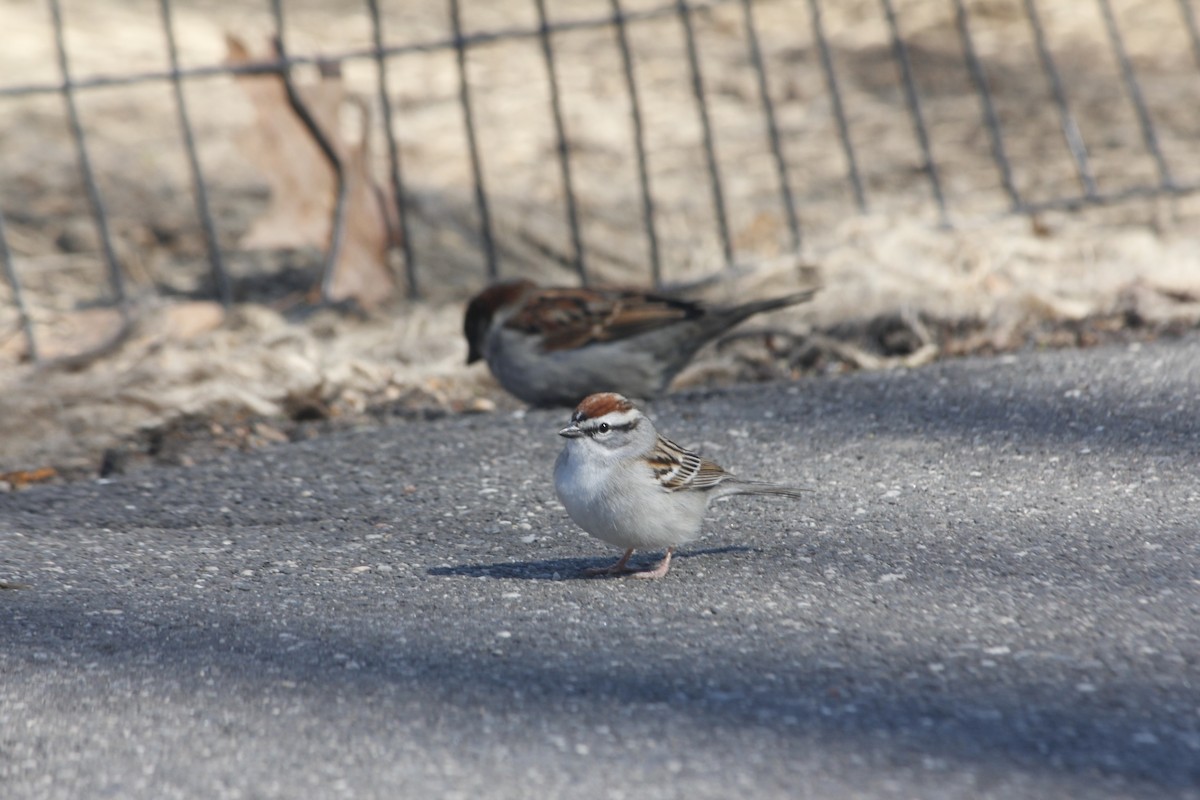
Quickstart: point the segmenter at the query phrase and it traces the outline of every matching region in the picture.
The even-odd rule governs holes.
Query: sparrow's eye
[[[603,421],[598,427],[598,432],[602,434],[609,432],[611,427],[609,423]]]

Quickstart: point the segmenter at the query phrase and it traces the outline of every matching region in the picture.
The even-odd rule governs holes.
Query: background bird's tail
[[[748,302],[729,309],[729,313],[735,320],[740,321],[756,314],[798,304],[810,300],[817,292],[819,288],[810,288],[798,292],[773,298]]]

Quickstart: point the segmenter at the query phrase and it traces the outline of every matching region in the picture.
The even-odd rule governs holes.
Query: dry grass
[[[238,145],[252,110],[228,77],[194,81],[187,88],[220,235],[244,302],[224,326],[213,308],[184,302],[206,293],[206,264],[168,85],[160,83],[80,92],[79,101],[123,262],[144,318],[137,332],[120,352],[75,371],[38,371],[20,361],[22,347],[8,296],[0,298],[0,469],[51,464],[94,471],[102,450],[185,415],[280,417],[302,397],[347,420],[379,402],[466,408],[499,394],[486,376],[463,366],[458,330],[461,301],[485,282],[452,53],[409,54],[392,62],[391,71],[424,303],[398,301],[367,319],[331,313],[286,316],[268,308],[315,277],[316,253],[241,253],[237,242],[267,203],[263,179]],[[877,1],[822,4],[871,211],[856,212],[805,2],[791,0],[754,6],[805,236],[802,260],[819,268],[826,289],[815,304],[771,321],[793,331],[842,329],[905,310],[969,331],[980,346],[1017,347],[1038,327],[1122,314],[1134,303],[1149,322],[1193,324],[1200,285],[1199,202],[1192,198],[1129,203],[1082,213],[1011,217],[947,1],[897,2],[954,225],[939,227]],[[0,204],[42,342],[68,350],[112,322],[103,311],[79,312],[109,299],[59,97],[0,98]],[[503,272],[573,281],[545,72],[536,38],[476,47],[469,65]],[[623,75],[610,29],[562,33],[555,43],[589,267],[599,280],[646,281],[648,271]],[[716,295],[794,284],[796,276],[738,5],[695,15],[734,242],[750,277]],[[678,19],[669,17],[632,26],[666,276],[684,282],[721,268],[721,257]],[[990,77],[1019,191],[1034,202],[1079,191],[1019,0],[968,2],[976,45]],[[1103,192],[1157,179],[1094,4],[1047,0],[1039,5]],[[1200,182],[1200,83],[1175,1],[1129,0],[1113,3],[1177,181]],[[64,2],[73,71],[80,76],[166,68],[156,1]],[[271,20],[251,4],[177,0],[175,21],[185,66],[220,62],[225,30],[265,39]],[[287,2],[290,52],[334,53],[371,44],[364,3]],[[22,82],[54,82],[57,72],[48,13],[40,4],[0,0],[6,31],[0,73]],[[444,39],[450,30],[444,4],[384,4],[388,42]],[[463,4],[468,31],[533,25],[534,4],[508,1]],[[690,379],[746,376],[745,357],[712,351]],[[347,85],[374,106],[374,66],[360,60],[344,65]],[[553,19],[606,15],[608,2],[550,2]]]

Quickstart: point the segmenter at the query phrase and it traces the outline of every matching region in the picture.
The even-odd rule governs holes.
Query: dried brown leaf
[[[336,199],[336,176],[316,142],[291,105],[282,79],[272,75],[241,75],[236,79],[256,111],[255,123],[242,136],[241,147],[246,157],[260,169],[268,183],[271,199],[268,207],[254,222],[240,243],[247,249],[328,248],[332,233],[333,212]],[[371,176],[368,144],[369,116],[365,105],[349,95],[340,76],[323,70],[318,83],[298,85],[297,93],[341,160],[347,184],[347,201],[344,234],[329,292],[331,300],[353,299],[366,308],[375,307],[392,295],[395,283],[386,256],[393,243],[395,209],[392,196],[378,187]],[[227,34],[228,64],[247,64],[263,59],[254,56],[238,37]],[[348,107],[356,108],[362,121],[356,141],[348,141],[341,127],[341,114]],[[264,57],[275,58],[273,50]]]

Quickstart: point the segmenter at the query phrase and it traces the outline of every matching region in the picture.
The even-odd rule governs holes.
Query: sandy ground
[[[805,2],[764,2],[754,6],[804,236],[799,256],[792,252],[737,4],[695,16],[737,263],[737,277],[707,289],[716,300],[779,291],[818,279],[825,287],[815,303],[750,325],[761,333],[706,352],[680,382],[689,385],[909,364],[939,356],[1155,335],[1200,325],[1200,201],[1195,196],[1132,202],[1082,212],[1011,216],[962,55],[950,3],[897,2],[948,203],[951,226],[942,226],[916,146],[878,2],[825,3],[825,18],[870,210],[856,209]],[[224,447],[241,447],[407,415],[514,407],[480,367],[466,368],[459,330],[463,301],[486,283],[452,52],[403,55],[390,68],[421,301],[397,295],[368,314],[312,309],[302,298],[315,282],[320,255],[312,247],[266,252],[241,246],[271,203],[267,178],[246,141],[256,117],[243,89],[227,76],[191,81],[188,96],[216,223],[238,302],[228,314],[214,303],[169,85],[163,82],[80,91],[78,102],[138,321],[126,343],[103,357],[49,369],[29,364],[8,285],[0,286],[0,471],[75,478],[147,463],[183,463]],[[69,356],[103,341],[119,324],[59,98],[53,94],[0,98],[0,205],[43,356]],[[542,55],[536,37],[474,48],[468,61],[502,273],[574,282]],[[649,276],[624,81],[611,29],[561,33],[554,42],[588,264],[595,280],[647,283]],[[720,271],[722,264],[679,20],[669,17],[631,25],[665,278],[685,283]],[[993,89],[1018,189],[1033,203],[1079,191],[1020,2],[968,2],[975,41]],[[1038,4],[1103,193],[1157,180],[1097,9],[1062,0]],[[1165,154],[1179,184],[1200,182],[1200,86],[1176,2],[1131,0],[1113,4]],[[166,63],[157,2],[64,2],[72,71],[81,76],[162,70]],[[174,3],[182,64],[220,63],[230,30],[258,49],[271,27],[265,12],[231,2]],[[0,0],[8,46],[0,54],[5,84],[51,84],[59,80],[47,10],[36,4]],[[370,32],[361,3],[286,3],[289,52],[333,54],[369,46]],[[369,173],[386,183],[372,61],[345,62],[343,89],[360,101],[343,117],[342,134],[352,139],[369,108]],[[440,5],[384,4],[385,39],[395,43],[444,40],[450,27]],[[463,4],[468,32],[531,26],[533,3]],[[607,2],[550,3],[553,20],[606,15]],[[299,68],[296,80],[311,85],[315,73]],[[402,273],[398,252],[388,267]]]

